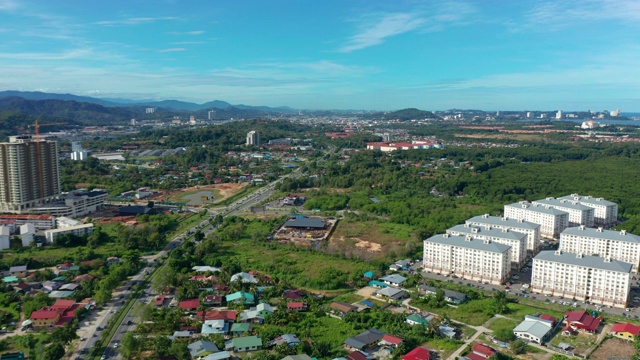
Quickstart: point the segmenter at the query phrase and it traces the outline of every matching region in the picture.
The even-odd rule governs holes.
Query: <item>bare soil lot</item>
[[[620,339],[615,338],[611,338],[603,341],[603,342],[591,355],[588,359],[597,360],[607,360],[612,358],[620,360],[625,359],[630,359],[634,352],[634,348],[631,342]]]

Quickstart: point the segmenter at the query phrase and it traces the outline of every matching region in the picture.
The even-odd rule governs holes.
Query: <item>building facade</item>
[[[590,227],[594,227],[594,213],[595,209],[591,207],[582,204],[577,201],[562,199],[557,199],[551,197],[541,200],[533,201],[532,204],[536,205],[549,206],[558,210],[564,211],[568,213],[568,226],[578,226],[582,225]]]
[[[81,236],[86,235],[90,235],[93,231],[93,224],[82,224],[84,225],[79,225],[57,229],[46,230],[44,233],[46,239],[48,243],[54,243],[57,237],[66,234],[71,234]]]
[[[590,196],[582,196],[578,194],[573,194],[558,198],[559,199],[563,199],[576,201],[584,205],[594,208],[594,225],[606,227],[614,225],[617,223],[618,213],[618,204],[601,198],[597,198]]]
[[[108,193],[104,190],[94,190],[90,191],[84,190],[74,190],[74,191],[60,195],[58,199],[44,206],[40,206],[33,208],[28,211],[31,214],[47,214],[56,216],[71,217],[82,217],[103,208],[105,200],[108,198]]]
[[[640,236],[628,233],[624,230],[619,231],[590,228],[581,226],[568,228],[560,235],[560,243],[559,250],[574,253],[580,253],[590,255],[605,257],[609,257],[623,262],[632,264],[632,271],[639,272],[640,262]]]
[[[602,257],[578,254],[552,250],[540,252],[533,260],[533,266],[530,291],[538,293],[555,295],[582,301],[589,301],[593,303],[623,308],[627,306],[631,283],[631,273],[632,265],[609,257]]]
[[[259,137],[259,133],[256,131],[250,131],[247,133],[246,140],[246,145],[259,145],[260,140]]]
[[[541,246],[540,225],[525,220],[505,217],[491,216],[488,213],[483,215],[473,217],[466,221],[465,224],[500,229],[506,229],[510,231],[522,233],[527,235],[527,242],[526,247],[527,251],[527,255],[531,256],[537,254]]]
[[[60,177],[58,159],[58,142],[45,140],[37,140],[28,135],[11,136],[8,142],[0,143],[0,211],[11,213],[26,213],[29,209],[49,202],[55,199],[61,192]]]
[[[502,229],[487,227],[476,226],[465,224],[463,225],[458,225],[451,228],[447,229],[446,233],[453,235],[471,236],[479,240],[490,240],[490,241],[506,245],[511,247],[511,267],[518,269],[525,265],[527,257],[527,235],[522,233],[512,231],[506,228]]]
[[[557,239],[562,231],[568,226],[568,222],[569,214],[565,211],[559,210],[547,205],[534,205],[526,201],[522,201],[517,203],[506,205],[504,207],[504,216],[510,218],[521,219],[541,225],[540,226],[540,236]]]
[[[511,247],[506,245],[488,240],[481,240],[468,236],[444,234],[439,234],[424,240],[424,246],[423,269],[430,272],[454,275],[468,279],[481,281],[499,285],[505,282],[509,275],[511,264]]]
[[[17,214],[0,214],[0,221],[13,221],[15,225],[19,227],[25,224],[33,224],[36,231],[42,231],[55,228],[56,226],[55,217],[50,215],[39,215]]]

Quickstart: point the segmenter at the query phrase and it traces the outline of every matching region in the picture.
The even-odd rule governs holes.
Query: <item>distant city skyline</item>
[[[86,1],[0,0],[0,90],[40,91],[97,97],[162,100],[171,99],[201,103],[218,99],[234,104],[286,106],[302,109],[345,109],[390,110],[412,107],[428,110],[462,109],[596,111],[620,109],[624,112],[640,112],[640,44],[636,35],[640,30],[640,2],[633,0],[515,1],[399,1],[331,0],[320,2],[308,0],[236,1]]]

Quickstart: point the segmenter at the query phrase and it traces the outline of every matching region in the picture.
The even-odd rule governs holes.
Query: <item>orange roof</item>
[[[626,332],[630,333],[635,336],[637,336],[640,332],[640,327],[637,326],[630,323],[619,324],[619,323],[612,326],[611,332],[614,333]]]
[[[57,311],[49,310],[39,310],[33,312],[30,317],[31,320],[54,319],[56,318],[61,314]]]
[[[66,310],[70,308],[75,304],[75,300],[71,300],[59,299],[55,301],[55,302],[51,307],[52,309],[57,310]]]
[[[382,341],[385,341],[391,344],[398,345],[403,341],[402,339],[391,335],[385,334],[382,339]]]
[[[2,219],[15,219],[28,220],[32,219],[33,220],[52,220],[54,217],[50,215],[31,215],[9,214],[2,214],[0,217]]]

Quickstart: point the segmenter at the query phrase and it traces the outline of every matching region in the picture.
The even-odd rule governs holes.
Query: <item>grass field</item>
[[[416,247],[419,246],[413,227],[407,225],[391,223],[384,220],[356,221],[346,220],[342,219],[338,224],[330,239],[330,246],[338,248],[341,252],[354,255],[366,259],[381,259],[398,252],[402,253],[406,252],[406,243],[413,243]]]
[[[491,329],[493,331],[497,331],[501,329],[507,329],[510,331],[518,325],[519,321],[511,320],[512,319],[499,318],[495,318],[491,320],[490,324],[487,325],[487,328]]]
[[[439,355],[438,359],[446,359],[461,346],[462,346],[463,342],[458,340],[454,340],[441,338],[436,338],[438,339],[433,339],[422,345],[430,349],[436,351]]]
[[[222,196],[219,190],[214,188],[202,188],[200,189],[196,189],[185,191],[183,191],[169,197],[167,201],[172,202],[181,202],[188,203],[192,200],[194,195],[201,193],[207,192],[216,197],[214,201],[206,201],[205,204],[212,203],[216,202],[221,200]]]
[[[412,303],[412,305],[439,315],[445,315],[454,320],[464,323],[476,326],[482,325],[492,317],[485,312],[486,309],[494,299],[488,298],[487,299],[471,300],[458,306],[457,308],[447,306],[440,308],[430,308],[426,306],[418,305]]]

